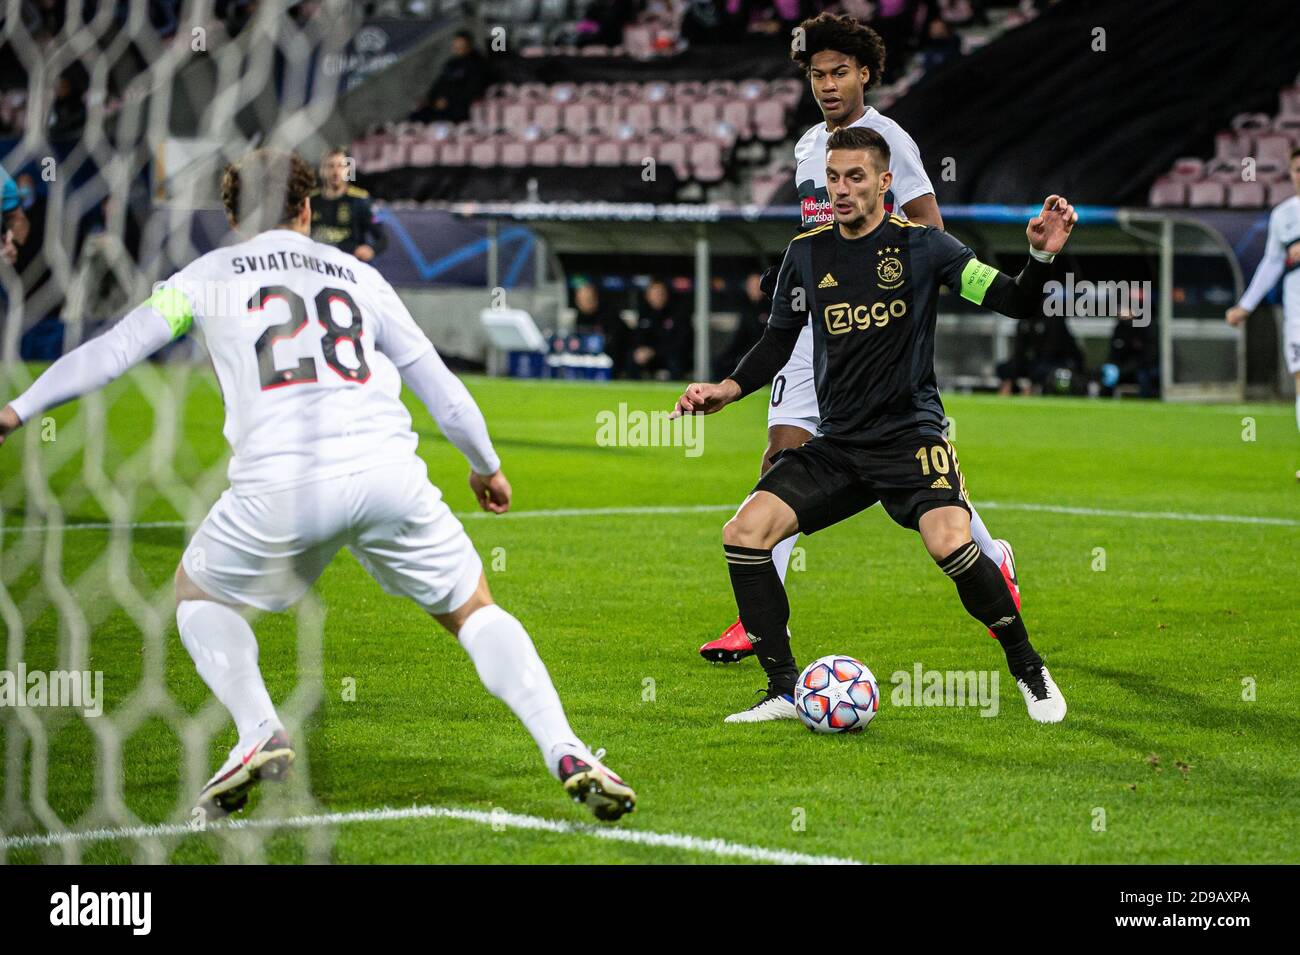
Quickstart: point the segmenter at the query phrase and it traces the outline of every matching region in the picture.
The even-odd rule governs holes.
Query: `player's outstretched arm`
[[[1274,214],[1270,219],[1268,236],[1264,254],[1246,290],[1239,301],[1225,312],[1225,319],[1229,325],[1236,327],[1242,325],[1263,299],[1282,277],[1285,271],[1287,258],[1285,248],[1275,225],[1277,218]]]
[[[1044,286],[1051,276],[1051,264],[1056,255],[1063,249],[1078,219],[1077,213],[1064,197],[1053,195],[1047,198],[1040,213],[1031,219],[1025,231],[1030,244],[1030,258],[1020,273],[1013,278],[971,257],[966,260],[960,274],[959,284],[962,296],[987,308],[1016,319],[1041,317],[1043,313]]]
[[[399,368],[403,380],[426,407],[445,436],[469,461],[471,468],[469,483],[481,508],[494,513],[503,513],[509,509],[512,491],[509,483],[501,471],[500,459],[493,447],[483,415],[465,386],[447,367],[435,350],[429,349],[419,358]]]
[[[59,359],[36,380],[29,389],[0,411],[0,443],[26,422],[48,410],[105,386],[166,345],[177,335],[189,328],[188,313],[179,322],[170,298],[164,303],[157,295],[145,304],[133,310],[104,335],[88,341]]]
[[[670,418],[678,417],[684,414],[712,414],[768,384],[789,360],[803,327],[797,326],[791,328],[775,327],[769,322],[762,337],[741,360],[734,372],[719,384],[692,383],[678,400]]]

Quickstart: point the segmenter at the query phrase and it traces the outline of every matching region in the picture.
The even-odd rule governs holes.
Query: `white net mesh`
[[[224,829],[195,840],[194,797],[235,738],[228,715],[200,684],[176,634],[171,576],[184,544],[226,483],[224,454],[190,440],[198,428],[215,436],[221,403],[209,368],[195,361],[197,346],[181,345],[166,364],[144,364],[112,387],[26,427],[0,453],[0,605],[9,687],[25,695],[0,707],[3,759],[0,861],[198,860],[261,861],[273,840],[302,862],[330,859],[329,830]],[[32,170],[46,193],[41,254],[21,275],[0,263],[4,303],[1,405],[22,391],[40,369],[20,360],[20,344],[46,315],[58,315],[68,350],[148,295],[152,284],[199,255],[196,227],[215,216],[219,169],[255,145],[267,144],[317,157],[326,145],[319,133],[333,115],[338,83],[325,69],[356,30],[351,3],[327,2],[293,11],[285,0],[263,0],[236,35],[214,15],[213,0],[176,4],[145,0],[98,4],[86,21],[81,3],[67,3],[62,29],[13,0],[4,7],[4,44],[26,73],[27,89],[4,94],[19,141],[0,161],[7,171]],[[271,686],[280,713],[295,740],[298,757],[290,784],[265,798],[280,802],[272,816],[311,813],[309,723],[322,702],[322,609],[310,596],[296,608],[296,681],[286,693]],[[90,673],[82,703],[102,672],[102,711],[56,704],[53,688]],[[59,105],[60,77],[75,74],[85,85],[84,129],[64,130],[69,111]],[[87,839],[81,832],[143,827],[129,838]],[[33,687],[45,679],[48,693],[43,704]],[[87,236],[87,220],[103,222]]]

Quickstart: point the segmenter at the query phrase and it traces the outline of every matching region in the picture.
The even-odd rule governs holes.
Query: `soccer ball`
[[[877,681],[867,666],[856,659],[842,655],[829,655],[816,660],[803,670],[795,687],[795,705],[799,716],[812,732],[835,733],[861,731],[872,720],[878,710],[879,696]]]

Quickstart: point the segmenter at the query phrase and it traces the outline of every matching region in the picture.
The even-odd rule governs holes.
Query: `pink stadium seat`
[[[682,139],[669,139],[660,144],[655,154],[657,163],[674,168],[679,178],[685,180],[689,175],[687,145]]]
[[[1242,180],[1245,167],[1241,160],[1233,160],[1214,158],[1205,164],[1203,178],[1213,179],[1226,185]]]
[[[502,110],[500,123],[496,127],[508,131],[518,131],[530,123],[531,106],[522,102],[506,104]]]
[[[645,101],[654,104],[662,103],[671,100],[673,96],[673,87],[666,81],[654,81],[644,84],[642,97]]]
[[[1274,206],[1296,195],[1296,191],[1289,179],[1282,179],[1269,183],[1267,203],[1270,207]]]
[[[571,82],[560,82],[549,87],[549,97],[551,102],[561,106],[574,100],[578,97],[578,86]]]
[[[771,82],[769,86],[769,96],[779,100],[788,109],[792,109],[797,106],[803,94],[805,81],[792,78],[783,78]]]
[[[721,116],[722,121],[734,129],[739,138],[747,140],[752,138],[752,108],[750,103],[742,99],[735,99],[723,105]]]
[[[720,119],[720,110],[716,101],[705,99],[693,102],[689,105],[687,115],[687,127],[701,133],[708,133]]]
[[[1255,144],[1255,156],[1257,160],[1257,170],[1261,177],[1267,172],[1283,171],[1287,168],[1291,149],[1291,145],[1289,137],[1283,134],[1273,133],[1257,136]]]
[[[560,107],[552,102],[538,104],[534,109],[532,117],[532,125],[536,126],[542,135],[551,135],[558,131],[561,127]]]
[[[620,144],[612,140],[597,142],[593,154],[593,165],[604,167],[613,167],[622,165],[623,159],[623,151]]]
[[[592,127],[593,115],[592,107],[587,102],[576,102],[567,104],[563,107],[561,119],[561,128],[576,134],[582,134],[586,132]]]
[[[402,168],[409,165],[410,144],[402,141],[387,142],[383,147],[380,157],[380,163],[386,169]]]
[[[628,103],[642,100],[642,86],[638,83],[625,81],[613,84],[610,93],[611,99],[616,102]]]
[[[1225,186],[1221,183],[1208,180],[1191,183],[1188,188],[1188,205],[1194,208],[1207,208],[1222,207],[1225,202]]]
[[[454,132],[454,128],[452,124],[440,121],[427,125],[425,133],[425,138],[440,142],[451,138]]]
[[[413,167],[430,167],[438,165],[438,146],[433,142],[425,140],[414,143],[410,146],[409,159],[409,165]]]
[[[738,87],[738,96],[742,99],[751,102],[756,101],[765,97],[767,89],[767,83],[759,79],[748,79],[741,82]]]
[[[473,102],[470,107],[470,121],[477,129],[488,130],[499,128],[489,120],[489,110],[491,105],[497,105],[497,115],[499,119],[499,106],[495,101],[484,99]]]
[[[1300,116],[1300,86],[1286,87],[1279,94],[1279,116]]]
[[[468,155],[468,164],[480,168],[489,168],[498,165],[500,149],[498,142],[492,139],[476,141],[470,145]]]
[[[611,55],[611,51],[609,47],[597,44],[590,44],[579,48],[579,55],[587,57],[607,57]]]
[[[611,103],[599,103],[594,108],[593,113],[592,128],[603,133],[611,133],[621,121],[622,115],[622,107]]]
[[[602,102],[610,100],[610,88],[608,83],[602,82],[585,82],[578,87],[579,97],[583,100],[597,102]]]
[[[623,149],[624,164],[641,168],[647,159],[653,158],[658,163],[658,155],[661,142],[658,138],[641,138],[630,140],[625,143]]]
[[[563,145],[561,152],[562,158],[562,165],[567,168],[582,168],[592,165],[593,147],[590,141],[573,141]]]
[[[1231,122],[1231,127],[1235,130],[1245,132],[1256,132],[1267,131],[1271,126],[1271,119],[1265,113],[1244,113],[1236,115]]]
[[[704,98],[704,84],[696,81],[680,81],[674,84],[674,99],[688,108],[692,102]]]
[[[1224,131],[1216,134],[1216,145],[1215,158],[1237,162],[1243,157],[1250,154],[1251,139],[1247,136]]]
[[[1175,160],[1170,175],[1176,180],[1189,183],[1202,179],[1205,174],[1205,163],[1197,157],[1183,157]]]
[[[561,142],[555,138],[537,143],[533,146],[531,160],[532,164],[539,167],[554,167],[560,165],[561,159]]]
[[[486,94],[487,98],[496,100],[515,101],[518,97],[518,88],[517,84],[507,82],[503,83],[494,84],[487,89]]]
[[[516,101],[521,102],[535,103],[545,101],[548,97],[548,89],[545,84],[536,82],[527,82],[519,85],[517,94]]]
[[[1267,190],[1264,183],[1257,181],[1251,182],[1237,181],[1228,185],[1227,204],[1230,208],[1259,208],[1265,206],[1267,199]]]
[[[659,103],[655,108],[654,127],[664,134],[670,136],[682,134],[686,127],[685,111],[680,104],[673,102]]]
[[[529,165],[529,145],[520,141],[512,141],[504,144],[501,148],[499,162],[501,166],[509,168],[519,168]]]
[[[706,95],[711,98],[723,100],[729,100],[734,98],[737,94],[737,84],[732,80],[721,79],[709,81],[706,87]]]
[[[690,161],[693,178],[704,183],[712,183],[722,180],[724,173],[722,162],[722,150],[718,143],[708,140],[698,140],[690,147]]]
[[[651,105],[645,102],[632,102],[627,106],[623,119],[634,130],[637,135],[646,135],[654,126],[654,118]]]
[[[784,139],[786,135],[786,108],[781,102],[769,99],[759,102],[755,107],[753,120],[756,136],[764,142],[778,142]]]
[[[1186,184],[1166,176],[1158,179],[1153,185],[1149,195],[1149,204],[1154,207],[1180,207],[1186,205],[1187,191]]]
[[[628,55],[637,59],[647,59],[654,55],[654,34],[651,28],[637,24],[629,24],[624,31],[624,45]]]
[[[449,140],[441,146],[439,153],[439,162],[442,167],[460,167],[466,165],[468,161],[468,149],[465,139]]]

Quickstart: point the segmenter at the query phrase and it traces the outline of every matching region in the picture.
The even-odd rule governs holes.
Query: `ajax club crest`
[[[897,255],[901,250],[899,248],[887,246],[877,250],[878,261],[877,270],[878,287],[885,290],[893,290],[898,288],[904,283],[903,266]]]

